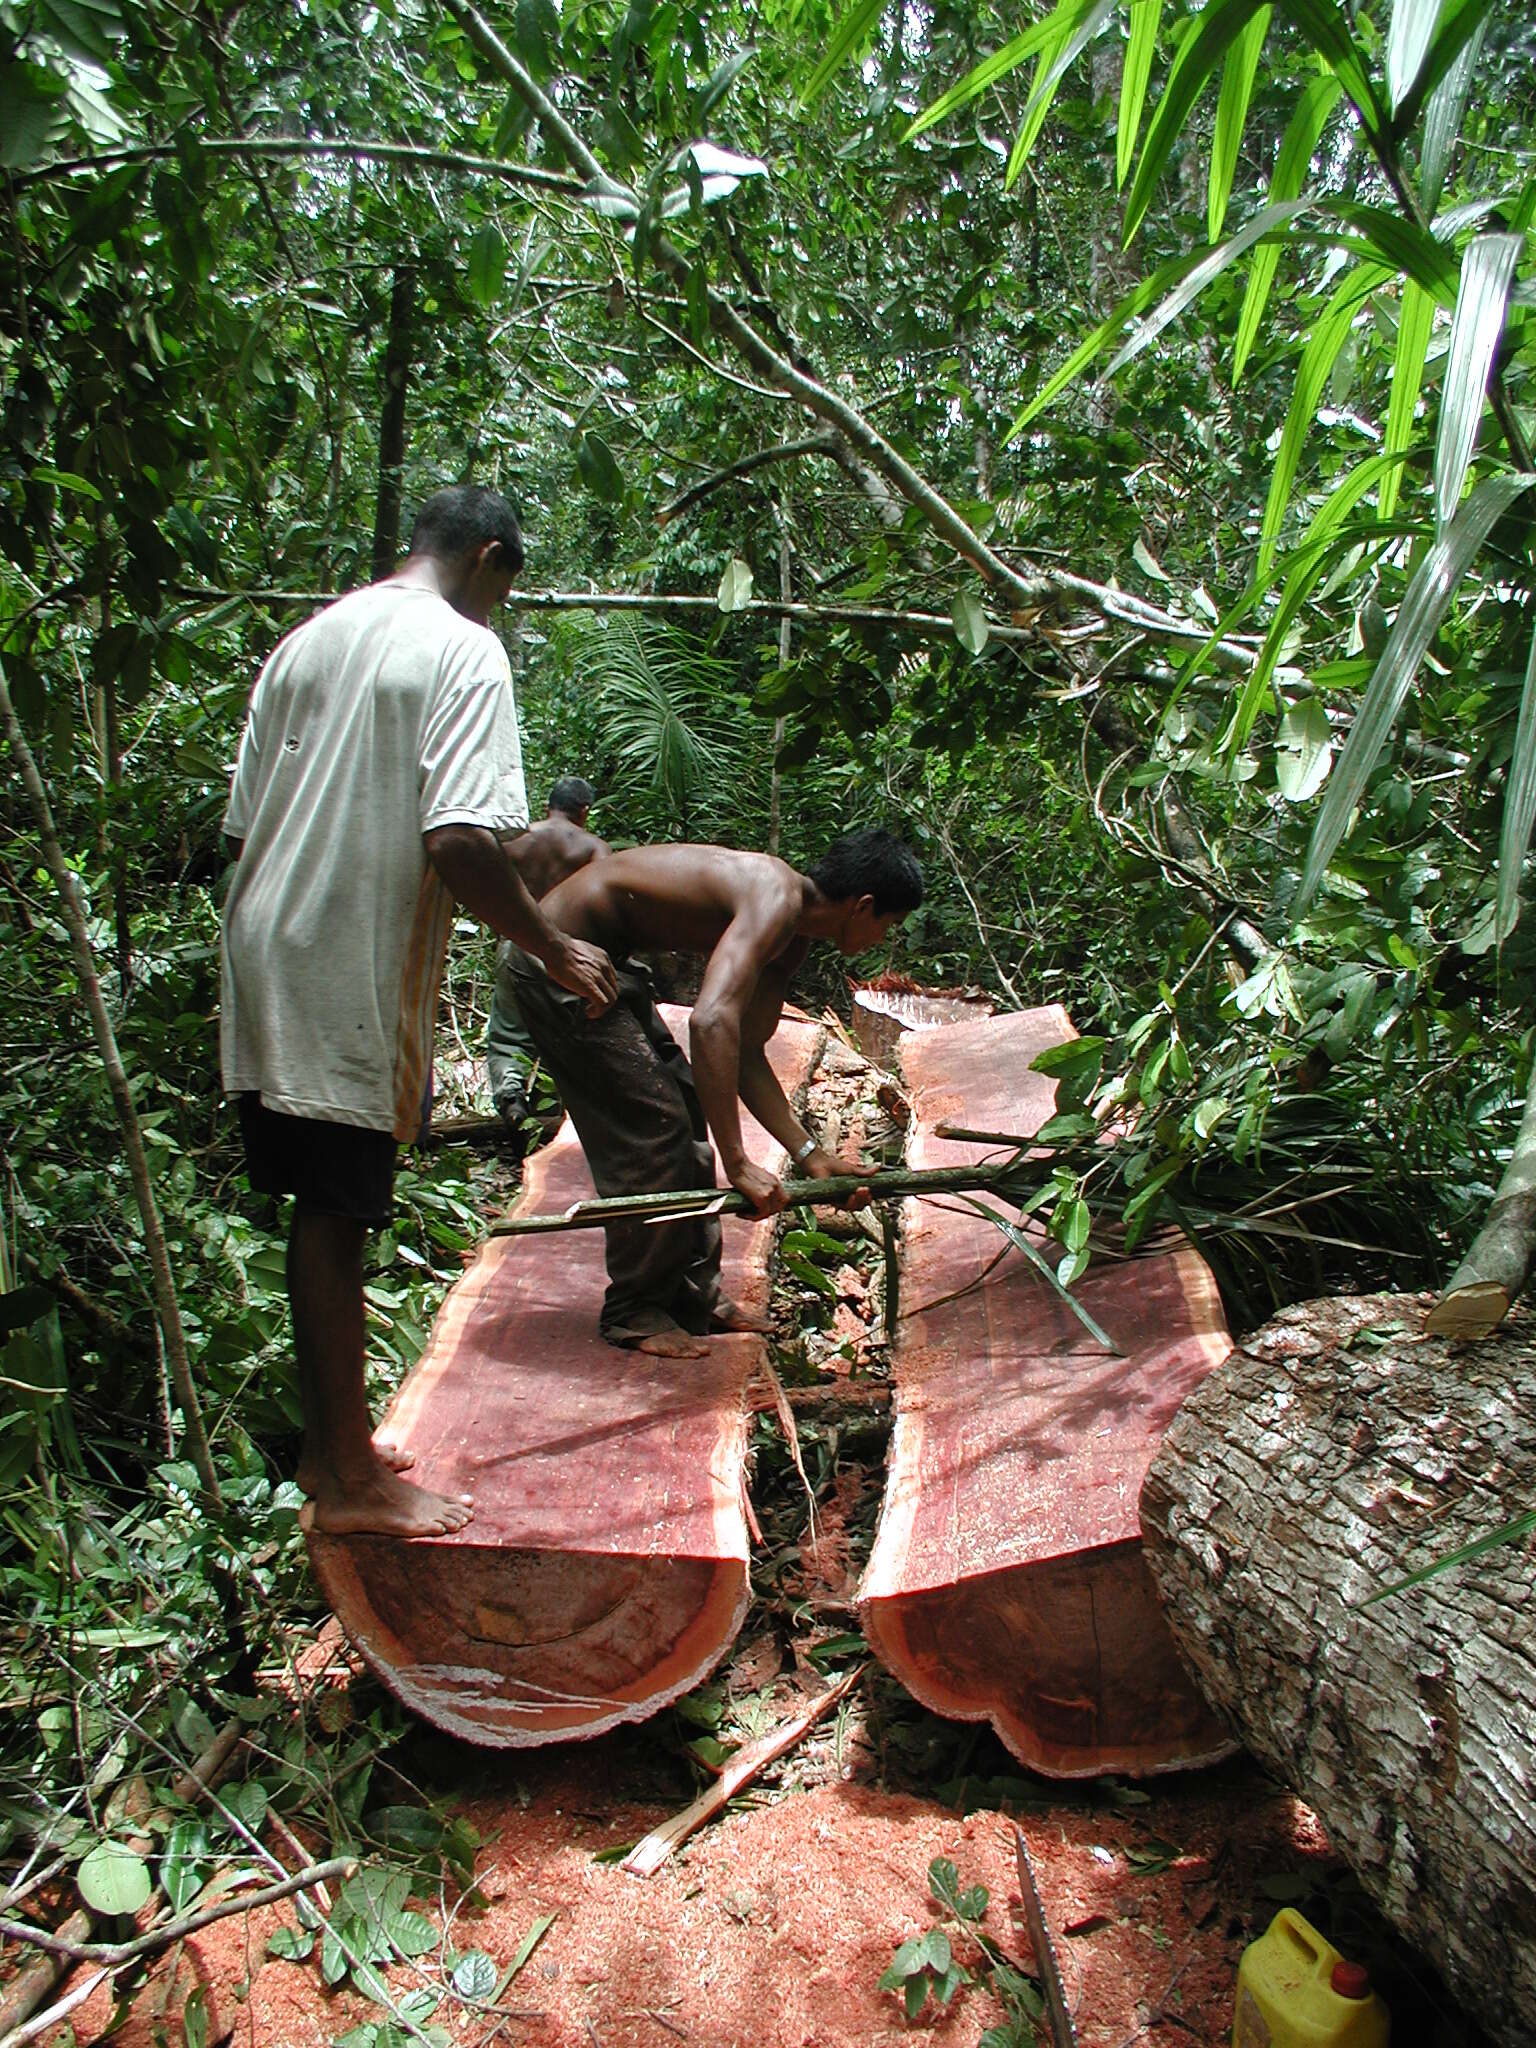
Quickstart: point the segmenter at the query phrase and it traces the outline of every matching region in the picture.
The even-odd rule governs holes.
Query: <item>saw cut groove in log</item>
[[[764,1339],[745,1333],[713,1338],[706,1360],[668,1360],[607,1346],[596,1329],[605,1278],[602,1235],[580,1231],[555,1239],[492,1238],[446,1300],[421,1361],[399,1391],[383,1431],[416,1456],[412,1475],[435,1490],[472,1493],[475,1519],[456,1534],[424,1541],[308,1533],[315,1575],[346,1632],[389,1689],[422,1717],[468,1740],[506,1748],[595,1735],[621,1722],[642,1720],[699,1683],[728,1649],[747,1611],[747,1546],[742,1500],[748,1382],[767,1358]],[[521,1206],[559,1208],[593,1192],[579,1144],[570,1125],[528,1162]],[[744,1307],[765,1310],[774,1222],[733,1221],[725,1233],[724,1293]],[[822,1033],[816,1026],[783,1023],[769,1049],[786,1092],[807,1080]],[[750,1149],[762,1164],[780,1163],[774,1143],[744,1117]],[[688,1013],[667,1010],[667,1023],[681,1039]]]
[[[871,1648],[921,1702],[952,1719],[987,1720],[1026,1766],[1056,1777],[1143,1774],[1215,1760],[1233,1748],[1181,1667],[1143,1557],[1136,1499],[1150,1457],[1181,1400],[1230,1349],[1215,1285],[1206,1266],[1189,1248],[1091,1268],[1073,1291],[1126,1355],[1108,1358],[1050,1286],[1015,1254],[978,1281],[1004,1242],[994,1225],[969,1210],[908,1204],[901,1290],[915,1310],[902,1324],[893,1361],[899,1401],[883,1511],[857,1607]],[[1028,1070],[1035,1054],[1074,1035],[1065,1011],[1054,1007],[911,1033],[899,1047],[903,1074],[916,1099],[907,1155],[912,1166],[982,1157],[985,1147],[937,1138],[936,1126],[1031,1133],[1052,1113],[1054,1084]]]
[[[1282,1311],[1207,1379],[1181,1411],[1149,1469],[1141,1500],[1147,1552],[1180,1647],[1209,1697],[1252,1752],[1312,1807],[1383,1913],[1431,1959],[1493,2040],[1517,2048],[1536,2042],[1536,1632],[1532,1625],[1533,1562],[1528,1543],[1506,1542],[1367,1606],[1372,1596],[1518,1518],[1536,1502],[1536,1320],[1524,1314],[1471,1351],[1417,1333],[1427,1298],[1386,1295],[1312,1302]]]

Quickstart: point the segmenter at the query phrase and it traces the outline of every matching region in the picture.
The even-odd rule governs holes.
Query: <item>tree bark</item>
[[[1187,1400],[1150,1467],[1140,1500],[1146,1552],[1179,1647],[1209,1700],[1249,1748],[1314,1809],[1381,1909],[1435,1964],[1494,2039],[1513,2048],[1536,2039],[1536,1784],[1531,1768],[1531,1731],[1536,1722],[1536,1642],[1530,1624],[1531,1559],[1524,1544],[1504,1542],[1369,1606],[1371,1597],[1507,1524],[1536,1500],[1536,1324],[1524,1317],[1474,1352],[1417,1334],[1425,1297],[1384,1296],[1310,1303],[1285,1311],[1246,1343]]]
[[[395,568],[399,547],[404,474],[406,411],[412,361],[416,272],[408,263],[395,269],[392,289],[388,335],[383,370],[384,393],[381,417],[376,515],[372,552],[372,577],[376,582],[389,576]]]

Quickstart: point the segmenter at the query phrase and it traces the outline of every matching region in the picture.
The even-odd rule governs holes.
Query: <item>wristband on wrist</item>
[[[794,1164],[798,1166],[804,1164],[814,1151],[818,1149],[819,1140],[812,1136],[808,1136],[800,1147],[794,1150],[791,1156]]]

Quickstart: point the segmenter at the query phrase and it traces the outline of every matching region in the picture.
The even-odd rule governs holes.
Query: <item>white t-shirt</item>
[[[422,834],[456,822],[514,831],[528,820],[520,742],[509,664],[498,638],[425,589],[385,582],[344,597],[284,638],[255,683],[223,830],[243,844],[224,912],[221,1040],[223,1085],[231,1095],[254,1090],[277,1112],[415,1135],[430,1071],[434,1016],[453,913],[451,897],[427,860]]]

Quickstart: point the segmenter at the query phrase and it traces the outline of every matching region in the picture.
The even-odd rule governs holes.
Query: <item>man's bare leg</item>
[[[374,1446],[364,1387],[365,1340],[363,1261],[366,1226],[356,1220],[295,1208],[290,1230],[287,1275],[305,1423],[305,1441],[297,1481],[312,1500],[314,1526],[329,1533],[382,1533],[408,1537],[449,1533],[471,1520],[469,1500],[439,1495],[401,1479],[391,1459]]]

